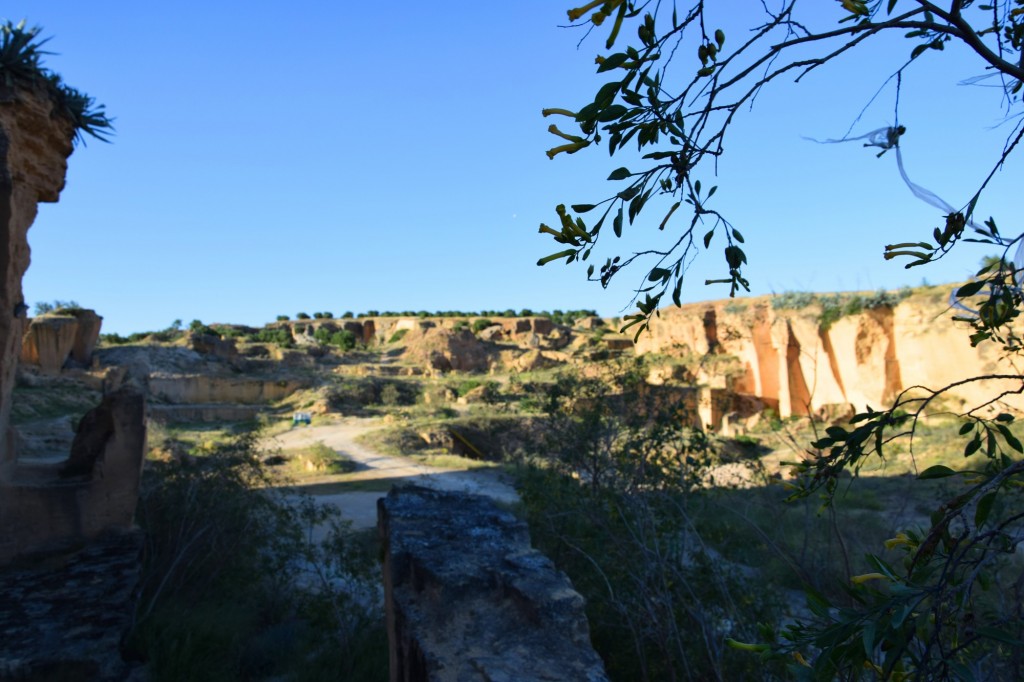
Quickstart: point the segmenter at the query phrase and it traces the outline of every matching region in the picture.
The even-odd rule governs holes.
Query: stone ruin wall
[[[531,548],[527,525],[485,497],[410,486],[394,489],[378,503],[378,527],[383,545],[385,605],[390,654],[390,681],[395,682],[516,682],[523,680],[547,680],[563,682],[607,682],[603,664],[591,646],[583,599],[565,576],[545,556]]]

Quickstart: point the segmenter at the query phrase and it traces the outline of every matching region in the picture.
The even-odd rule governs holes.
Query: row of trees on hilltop
[[[544,317],[550,319],[557,324],[572,325],[576,320],[588,317],[595,317],[599,314],[593,309],[539,311],[526,308],[517,311],[509,308],[503,311],[491,310],[485,310],[477,312],[452,310],[436,311],[383,311],[371,310],[355,314],[351,312],[344,312],[339,319],[348,319],[374,317],[464,318],[483,317],[502,317],[506,318],[523,317]],[[318,312],[311,315],[300,311],[293,319],[302,321],[313,319],[334,319],[334,315],[329,312]],[[290,321],[292,318],[287,315],[278,315],[276,321]]]

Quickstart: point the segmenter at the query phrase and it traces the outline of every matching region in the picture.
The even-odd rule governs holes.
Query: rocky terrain
[[[261,415],[286,419],[297,409],[319,416],[360,414],[366,406],[423,404],[455,407],[485,400],[488,381],[508,394],[516,382],[566,367],[586,368],[595,362],[637,356],[645,360],[649,384],[679,388],[676,396],[690,405],[705,429],[733,433],[768,410],[779,417],[816,416],[828,420],[888,404],[904,390],[937,389],[971,376],[1019,373],[991,344],[974,349],[967,342],[966,324],[949,321],[948,287],[927,287],[900,296],[875,294],[766,297],[708,302],[664,310],[635,344],[630,336],[618,333],[616,321],[584,317],[571,326],[556,324],[544,316],[520,318],[439,317],[389,317],[279,321],[261,329],[224,325],[121,345],[101,342],[95,351],[101,318],[86,309],[37,318],[26,325],[14,418],[29,452],[47,449],[37,434],[46,433],[51,446],[65,442],[53,430],[71,431],[67,413],[80,406],[75,394],[91,399],[129,383],[148,395],[150,418],[162,423],[218,423],[251,420]],[[1011,380],[967,383],[946,393],[941,403],[952,410],[1012,384]],[[343,350],[328,341],[339,332],[350,333],[354,347]],[[1012,394],[991,409],[1020,408],[1020,397]],[[47,388],[49,406],[33,407],[43,386]],[[473,377],[481,377],[463,396],[457,388]]]

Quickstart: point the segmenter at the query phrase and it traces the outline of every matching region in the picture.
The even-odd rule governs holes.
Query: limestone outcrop
[[[10,401],[21,344],[21,335],[27,309],[22,292],[22,278],[30,262],[27,232],[37,213],[37,202],[56,202],[65,183],[66,161],[73,149],[74,127],[65,117],[55,115],[53,102],[45,92],[16,87],[12,89],[0,83],[0,462],[13,457],[6,437],[11,409]]]
[[[443,492],[411,486],[394,489],[378,503],[378,526],[384,547],[385,606],[390,652],[390,681],[395,682],[517,682],[524,680],[603,682],[607,680],[602,663],[590,644],[583,599],[568,580],[546,557],[530,547],[528,528],[511,513],[497,508],[492,500],[480,496]]]
[[[22,363],[38,366],[42,371],[51,374],[56,374],[68,366],[88,367],[98,340],[103,319],[93,311],[85,309],[76,309],[41,316],[31,319],[23,335],[20,359]]]
[[[752,404],[774,409],[782,416],[844,414],[870,406],[876,410],[888,406],[900,392],[917,385],[937,390],[965,378],[990,374],[1020,374],[993,343],[971,348],[966,323],[953,321],[947,302],[949,288],[925,289],[894,305],[873,307],[824,324],[821,307],[813,304],[797,310],[773,308],[770,297],[692,304],[664,310],[637,342],[636,352],[674,356],[686,369],[658,368],[659,382],[674,373],[742,398],[757,398]],[[969,383],[954,389],[945,396],[945,404],[953,408],[980,404],[1003,390],[1020,389],[1020,379]],[[1020,395],[1008,395],[991,409],[1024,409]]]
[[[189,346],[197,353],[203,355],[210,356],[229,363],[237,362],[239,355],[237,347],[234,339],[223,339],[217,336],[209,334],[194,334],[189,336]]]
[[[491,345],[481,341],[466,329],[456,331],[432,326],[425,328],[417,327],[408,332],[403,341],[410,348],[407,355],[409,360],[427,367],[432,371],[442,373],[453,371],[476,372],[489,370],[495,352]]]
[[[279,400],[287,397],[303,386],[301,382],[291,379],[273,379],[224,377],[201,374],[172,374],[157,372],[149,375],[147,382],[151,396],[156,399],[177,404],[212,404],[216,403],[237,404],[258,404]]]

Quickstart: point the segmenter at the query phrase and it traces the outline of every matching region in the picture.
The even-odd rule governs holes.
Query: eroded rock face
[[[22,363],[38,366],[42,371],[51,374],[57,374],[66,366],[88,367],[101,330],[102,318],[92,310],[78,309],[57,314],[41,316],[31,319],[23,335],[20,359]]]
[[[192,334],[189,338],[189,346],[196,352],[202,355],[212,356],[218,359],[231,363],[236,362],[239,356],[235,340],[233,339],[223,339],[217,336],[206,334]]]
[[[421,363],[440,373],[452,371],[474,372],[485,371],[491,367],[493,351],[489,344],[484,343],[467,330],[456,331],[435,327],[430,327],[425,329],[418,328],[410,331],[404,339],[409,347],[408,355],[410,359]]]
[[[201,374],[184,374],[154,373],[148,377],[148,384],[151,395],[155,398],[178,404],[204,404],[217,403],[258,404],[284,399],[303,386],[301,382],[289,379],[256,379],[212,376]]]
[[[914,295],[893,307],[880,307],[842,317],[828,325],[821,324],[821,310],[814,305],[798,310],[772,308],[770,298],[748,299],[742,303],[719,301],[666,309],[636,344],[637,353],[658,353],[690,359],[696,382],[713,385],[723,380],[705,371],[709,358],[729,357],[739,370],[729,374],[723,387],[738,396],[751,396],[785,417],[792,415],[814,415],[828,420],[853,410],[886,408],[903,389],[916,385],[937,389],[969,377],[991,374],[1018,374],[991,344],[971,348],[965,324],[952,321],[946,298],[948,291],[934,291]],[[1003,391],[1020,387],[1020,380],[970,382],[951,391],[946,399],[976,405]],[[1024,409],[1024,401],[1018,395],[1008,395],[992,409]],[[718,429],[718,423],[704,425]]]
[[[384,546],[385,605],[390,649],[390,679],[394,682],[519,682],[525,680],[603,682],[607,680],[601,661],[591,646],[583,600],[566,577],[543,555],[531,548],[527,526],[509,512],[498,509],[489,498],[410,487],[396,488],[378,502],[378,526]]]
[[[27,232],[36,215],[38,202],[56,202],[64,185],[67,159],[71,153],[74,131],[70,122],[53,114],[53,102],[42,92],[7,88],[0,84],[0,461],[12,458],[6,436],[10,413],[10,403],[16,367],[20,352],[22,327],[26,311],[22,289],[22,279],[30,260]]]

